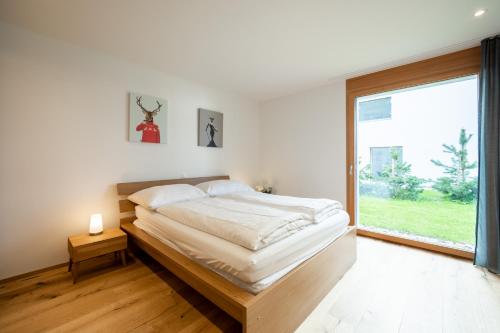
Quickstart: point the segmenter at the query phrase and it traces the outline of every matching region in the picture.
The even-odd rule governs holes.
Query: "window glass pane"
[[[477,146],[478,110],[477,75],[358,98],[356,102],[357,119],[356,128],[357,188],[357,224],[361,228],[441,245],[461,248],[470,251],[474,251],[477,186]],[[382,121],[368,121],[366,120],[385,119]]]
[[[384,170],[392,168],[393,162],[402,160],[402,147],[371,147],[371,157],[370,161],[371,165],[371,171],[374,177],[379,177]]]
[[[391,119],[391,97],[375,99],[359,103],[359,115],[360,121],[374,120],[387,119]]]

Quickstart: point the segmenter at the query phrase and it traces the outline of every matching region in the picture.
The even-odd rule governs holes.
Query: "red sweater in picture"
[[[136,131],[142,131],[142,142],[155,143],[160,143],[160,133],[158,125],[152,122],[142,122],[136,127]]]

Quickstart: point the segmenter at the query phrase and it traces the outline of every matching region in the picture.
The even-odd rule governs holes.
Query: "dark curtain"
[[[484,267],[493,272],[499,274],[500,270],[500,168],[499,162],[500,158],[500,51],[500,35],[486,39],[481,42],[481,68],[479,78],[479,168],[476,237],[476,247],[474,264]]]

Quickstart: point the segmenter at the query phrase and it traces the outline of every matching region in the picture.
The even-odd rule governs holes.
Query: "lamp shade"
[[[100,214],[92,214],[90,218],[89,230],[89,234],[92,235],[96,235],[101,234],[103,230],[102,215]]]

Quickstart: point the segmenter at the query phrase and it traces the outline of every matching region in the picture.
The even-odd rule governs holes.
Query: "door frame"
[[[347,210],[351,217],[351,225],[357,224],[356,207],[356,177],[357,173],[356,156],[356,133],[355,104],[356,98],[374,94],[418,86],[457,78],[479,74],[481,59],[481,51],[479,46],[475,47],[412,63],[353,78],[346,80],[346,150]],[[422,242],[411,239],[360,229],[358,226],[358,235],[366,236],[443,253],[465,258],[472,259],[475,253],[454,248]]]

